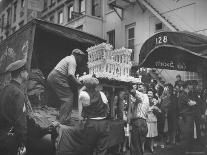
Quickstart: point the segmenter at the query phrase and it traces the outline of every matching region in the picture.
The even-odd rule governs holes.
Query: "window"
[[[108,32],[107,33],[108,39],[108,43],[112,45],[114,49],[115,47],[115,30],[113,30]]]
[[[21,7],[24,7],[25,5],[25,0],[21,0]]]
[[[54,15],[51,15],[49,19],[50,22],[54,23]]]
[[[43,9],[44,10],[48,9],[47,8],[47,0],[44,0]]]
[[[14,33],[16,31],[16,27],[13,27],[12,29],[12,33]]]
[[[60,11],[58,14],[58,24],[63,24],[63,11]]]
[[[3,13],[2,18],[1,29],[2,27],[1,31],[3,32],[4,26],[4,21],[5,15],[4,14]]]
[[[130,49],[132,49],[131,59],[133,62],[134,58],[134,49],[135,45],[134,47],[135,43],[135,24],[133,24],[126,27],[126,35],[127,39],[126,37],[127,43],[127,47]]]
[[[10,12],[11,14],[11,9],[9,7],[7,10],[7,24],[10,24],[11,23],[10,19],[11,21],[11,16]]]
[[[72,18],[73,5],[69,5],[68,8],[68,20],[69,22]]]
[[[13,5],[14,11],[13,18],[13,22],[16,22],[16,18],[17,10],[17,3],[16,1]]]
[[[81,26],[76,27],[76,29],[83,31],[83,25],[79,25]]]
[[[158,23],[156,24],[155,25],[155,31],[158,31],[163,30],[163,24],[162,23]]]
[[[24,21],[21,21],[19,24],[19,28],[23,27],[24,23]]]
[[[52,6],[55,2],[55,0],[51,0],[50,3],[51,1],[50,5]]]
[[[92,15],[95,16],[100,17],[101,15],[100,9],[101,11],[100,6],[101,5],[100,0],[92,0]]]
[[[79,11],[81,14],[85,14],[85,0],[80,0],[79,3]]]

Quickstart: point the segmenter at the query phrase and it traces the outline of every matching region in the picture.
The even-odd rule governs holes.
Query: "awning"
[[[205,69],[207,69],[207,36],[192,33],[188,32],[160,32],[149,38],[143,45],[140,52],[139,59],[139,67],[156,68],[175,70],[192,71],[197,71]]]

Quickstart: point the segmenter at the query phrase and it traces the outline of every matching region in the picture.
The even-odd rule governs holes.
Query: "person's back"
[[[67,56],[60,61],[55,67],[56,70],[63,74],[67,76],[69,74],[70,74],[74,75],[75,73],[75,69],[77,65],[76,62],[75,57],[72,55],[68,56]],[[71,72],[68,72],[69,71]]]

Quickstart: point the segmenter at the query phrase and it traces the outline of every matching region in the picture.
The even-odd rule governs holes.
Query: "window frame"
[[[116,42],[115,35],[115,29],[108,31],[107,34],[108,43],[112,45],[115,50],[116,43],[115,40]],[[113,37],[112,39],[113,41],[112,40],[113,43],[110,42],[110,37],[111,33]]]
[[[12,20],[14,24],[17,20],[17,2],[16,0],[13,4],[13,8],[14,10],[13,15],[13,19]]]
[[[68,5],[67,8],[67,21],[69,22],[72,18],[72,12],[74,11],[74,7],[73,3],[72,3]],[[70,13],[69,11],[69,7],[71,9],[72,8],[72,10],[70,10]]]
[[[81,14],[85,14],[86,12],[86,0],[79,0],[79,13]],[[83,5],[82,6],[82,2],[84,2],[84,11],[81,10]]]
[[[55,15],[53,13],[51,16],[50,14],[49,21],[52,23],[56,22],[55,21]],[[53,19],[53,20],[50,19],[54,18]]]
[[[62,8],[61,10],[59,10],[57,14],[58,16],[58,24],[62,25],[64,22],[64,12]],[[61,17],[60,19],[60,14],[62,14],[62,23],[60,23]]]
[[[5,14],[2,14],[1,19],[2,23],[1,24],[1,29],[2,27],[1,32],[3,32],[4,28],[4,23],[5,21],[4,17],[5,19]]]
[[[100,8],[98,14],[96,14],[97,12],[96,11],[97,7],[101,7],[101,0],[92,0],[91,3],[92,3],[91,6],[91,14],[92,16],[101,17],[101,10]],[[97,2],[98,1],[100,2]]]
[[[155,32],[159,32],[164,30],[164,24],[161,22],[157,23],[155,23]],[[162,28],[161,29],[157,29],[157,25],[158,27],[160,23],[162,26]]]
[[[22,9],[25,5],[25,0],[21,0],[21,7]]]
[[[126,28],[126,47],[130,49],[132,49],[131,57],[131,61],[132,61],[136,60],[134,59],[135,57],[134,53],[135,55],[135,37],[136,23],[132,23],[134,24],[127,25]],[[134,30],[134,35],[133,33],[134,37],[133,38],[129,38],[129,30],[133,28]],[[133,44],[134,44],[133,48],[131,47],[129,47],[129,41],[130,41],[133,40]]]

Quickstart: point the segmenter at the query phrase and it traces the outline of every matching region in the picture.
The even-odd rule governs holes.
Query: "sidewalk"
[[[183,150],[182,144],[180,143],[175,144],[177,145],[168,145],[164,148],[160,148],[160,146],[159,146],[155,148],[154,149],[154,153],[151,153],[147,150],[149,149],[146,149],[144,155],[185,155],[184,151]],[[205,141],[205,144],[201,145],[200,145],[195,142],[194,144],[191,152],[186,153],[186,155],[207,155],[207,147],[204,146],[207,145],[207,136],[202,138],[202,141]],[[130,154],[129,150],[125,155],[130,155]]]

